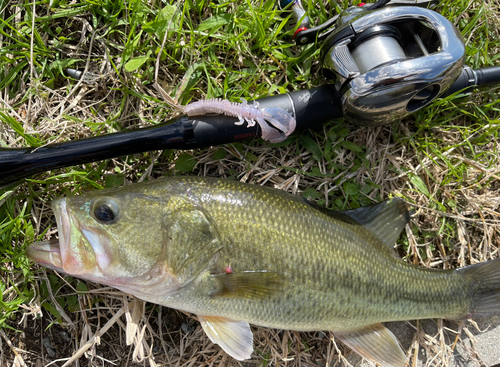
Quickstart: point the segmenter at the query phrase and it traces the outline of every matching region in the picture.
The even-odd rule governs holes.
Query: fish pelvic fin
[[[409,221],[412,214],[408,206],[402,199],[396,197],[377,204],[369,206],[341,212],[362,225],[384,243],[389,249],[394,250],[394,245],[400,235],[402,230]]]
[[[219,345],[224,351],[237,360],[241,361],[250,358],[253,351],[253,335],[251,331],[249,323],[244,321],[235,321],[224,317],[206,316],[201,316],[197,315],[204,331],[212,342]]]
[[[478,318],[500,314],[500,259],[497,259],[469,266],[454,271],[461,274],[465,277],[470,288],[471,303],[469,313],[458,319]]]
[[[356,331],[348,332],[334,332],[335,336],[353,350],[364,358],[377,363],[383,367],[404,367],[406,362],[406,357],[393,333],[380,323]]]

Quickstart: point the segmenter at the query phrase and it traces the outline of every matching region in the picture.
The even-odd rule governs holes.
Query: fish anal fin
[[[224,317],[208,316],[201,316],[197,315],[204,331],[212,342],[219,345],[224,351],[237,360],[241,361],[250,358],[253,351],[253,335],[251,331],[249,323],[244,321],[235,321]]]
[[[222,297],[231,298],[233,297],[260,300],[264,299],[274,294],[281,292],[288,281],[285,276],[278,273],[261,271],[249,272],[238,272],[227,274],[216,274],[211,276],[214,283],[214,291],[209,295],[212,297]]]
[[[365,328],[350,332],[334,332],[335,336],[337,337],[349,347],[364,358],[377,363],[383,367],[405,367],[406,357],[393,333],[381,324],[375,324]]]

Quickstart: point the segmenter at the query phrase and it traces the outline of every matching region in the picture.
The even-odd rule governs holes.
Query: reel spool
[[[378,66],[392,62],[408,59],[399,43],[401,40],[401,35],[397,28],[390,25],[377,25],[364,32],[351,43],[351,50],[352,57],[358,68],[360,73],[364,73]]]
[[[429,104],[450,86],[459,75],[463,66],[465,54],[465,47],[461,37],[456,29],[446,18],[431,10],[415,7],[387,7],[370,11],[358,8],[348,8],[339,18],[338,26],[324,42],[322,49],[323,67],[326,75],[334,78],[336,91],[341,95],[345,120],[362,125],[382,125],[401,118]]]

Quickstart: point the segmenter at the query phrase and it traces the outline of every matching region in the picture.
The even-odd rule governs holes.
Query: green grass
[[[55,197],[173,174],[209,175],[275,186],[313,200],[320,205],[339,210],[363,206],[396,195],[414,204],[419,212],[400,241],[399,252],[409,262],[438,268],[462,266],[495,257],[499,246],[499,190],[500,162],[498,89],[489,88],[466,99],[446,98],[399,122],[376,128],[360,128],[338,120],[324,125],[322,130],[308,131],[279,144],[266,144],[259,141],[184,152],[170,151],[146,153],[42,173],[0,194],[1,300],[0,328],[21,344],[20,332],[31,336],[38,327],[44,335],[56,335],[52,325],[68,326],[61,309],[77,324],[73,337],[79,341],[84,316],[111,318],[103,309],[115,307],[116,295],[85,293],[97,289],[71,278],[63,280],[47,270],[47,277],[23,256],[27,244],[53,236],[56,229],[47,204]],[[156,59],[168,30],[159,70],[160,85],[183,105],[204,98],[221,97],[237,101],[314,87],[326,83],[321,73],[319,44],[296,48],[285,28],[286,19],[272,1],[119,1],[115,0],[74,2],[63,0],[32,2],[0,1],[0,147],[33,147],[161,123],[176,114],[154,88]],[[459,27],[467,43],[467,64],[475,68],[500,64],[500,24],[497,4],[492,0],[479,1],[445,0],[437,9]],[[349,5],[344,3],[303,1],[315,26]],[[63,74],[67,67],[91,72],[96,76],[93,84],[79,83]],[[293,344],[327,349],[328,339],[321,341],[312,334],[303,334],[301,344],[288,333]],[[261,366],[276,356],[260,343]],[[29,352],[40,353],[35,335]],[[23,305],[33,314],[23,320]],[[157,315],[155,306],[148,305],[147,313]],[[178,349],[178,339],[168,345]],[[298,358],[293,345],[288,352]],[[23,354],[29,364],[36,359]]]

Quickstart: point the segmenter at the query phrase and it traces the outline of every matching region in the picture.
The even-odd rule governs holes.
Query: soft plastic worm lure
[[[262,138],[272,143],[277,143],[282,141],[293,132],[296,126],[296,122],[293,116],[285,110],[280,108],[270,108],[258,109],[258,102],[254,102],[251,106],[247,101],[242,98],[242,103],[237,103],[218,98],[214,98],[191,103],[185,106],[180,106],[182,111],[189,116],[205,115],[211,113],[223,114],[227,116],[237,117],[239,121],[235,124],[240,125],[246,121],[249,127],[254,126],[257,122],[261,128],[262,134]]]

